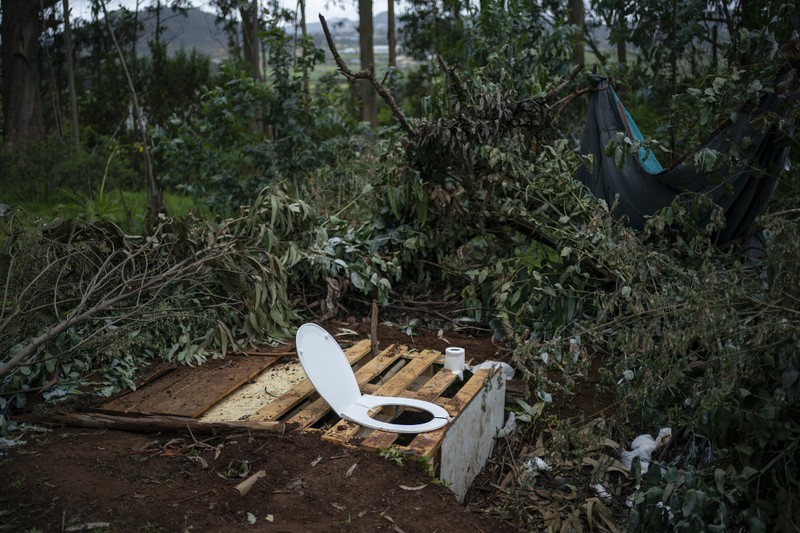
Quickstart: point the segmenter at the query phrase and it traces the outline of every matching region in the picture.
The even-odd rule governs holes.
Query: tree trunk
[[[80,149],[80,137],[77,106],[77,98],[75,85],[73,60],[72,56],[73,52],[71,30],[69,0],[63,0],[64,32],[66,65],[70,106],[70,116],[73,141],[76,150]]]
[[[42,10],[55,4],[56,0],[2,0],[2,20],[0,26],[3,47],[3,151],[13,150],[29,141],[43,139],[45,132],[42,111],[38,53],[40,36],[43,30],[41,15]]]
[[[374,66],[373,31],[372,0],[359,0],[358,4],[359,10],[359,27],[360,61],[362,70],[372,70]],[[377,127],[377,98],[374,90],[371,84],[368,80],[359,80],[362,103],[361,108],[361,117],[362,121],[369,122],[373,127]]]
[[[388,62],[390,67],[396,67],[396,34],[394,4],[394,0],[388,0],[387,6],[388,10],[388,32],[387,37],[389,52]]]
[[[625,37],[627,33],[626,21],[625,17],[626,15],[624,5],[624,0],[617,0],[618,33],[619,32],[616,44],[617,46],[618,64],[626,64],[627,60],[627,53]]]
[[[585,65],[585,50],[584,31],[585,21],[583,0],[569,0],[569,23],[578,27],[578,30],[575,35],[573,46],[573,60],[576,65]]]
[[[677,15],[677,0],[672,0],[671,24],[670,41],[672,47],[670,53],[672,97],[677,94],[677,49],[675,44],[677,35],[676,21]],[[670,148],[673,161],[676,156],[676,132],[674,123],[670,121]]]
[[[300,16],[300,20],[301,34],[304,39],[307,35],[306,7],[306,0],[298,0],[298,8]]]
[[[252,0],[247,6],[240,8],[240,13],[242,21],[243,46],[244,50],[244,59],[251,71],[253,78],[257,80],[261,79],[259,55],[259,41],[258,34],[259,30],[258,13],[258,0]]]

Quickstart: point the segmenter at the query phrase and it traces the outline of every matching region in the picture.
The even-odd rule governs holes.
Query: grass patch
[[[81,218],[88,219],[95,218],[96,199],[86,198],[81,203],[61,197],[47,200],[33,199],[19,202],[13,207],[20,207],[33,219],[46,223],[58,218]],[[107,193],[107,203],[113,204],[104,216],[123,227],[127,231],[136,233],[143,231],[148,202],[147,191],[123,191],[121,197],[118,191]],[[206,208],[196,206],[192,197],[171,192],[164,192],[164,202],[167,212],[170,216],[179,217],[184,216],[194,209],[207,216]]]

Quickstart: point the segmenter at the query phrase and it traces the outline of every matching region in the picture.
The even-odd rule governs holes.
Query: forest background
[[[797,90],[791,80],[798,57],[798,10],[794,2],[572,0],[514,1],[409,0],[397,18],[392,0],[385,18],[385,54],[375,55],[375,25],[370,0],[359,0],[357,42],[338,32],[345,76],[336,71],[321,37],[310,34],[303,1],[292,11],[262,0],[210,1],[225,50],[219,63],[198,51],[169,49],[166,20],[196,14],[188,1],[149,0],[111,11],[102,0],[92,0],[89,18],[71,19],[68,0],[2,0],[2,154],[0,357],[0,418],[3,430],[14,429],[7,417],[37,391],[54,400],[89,384],[106,395],[131,385],[134,372],[153,357],[197,365],[213,356],[287,338],[302,319],[366,313],[374,299],[387,314],[402,308],[409,333],[419,326],[488,328],[525,377],[530,400],[516,410],[525,424],[503,445],[519,462],[527,446],[551,450],[548,460],[581,464],[575,498],[558,510],[537,505],[534,476],[515,476],[508,519],[522,525],[555,518],[639,528],[791,530],[800,522],[798,455],[800,295],[796,103],[786,116],[765,116],[754,127],[774,130],[792,150],[786,167],[758,169],[778,179],[776,192],[754,231],[765,231],[768,257],[756,260],[713,239],[724,220],[702,196],[685,194],[651,217],[642,232],[629,229],[575,179],[578,167],[592,163],[577,152],[587,108],[588,72],[608,76],[660,159],[716,170],[721,177],[740,161],[737,153],[694,152],[694,148],[749,101]],[[640,431],[654,434],[665,424],[673,429],[672,443],[649,470],[637,459],[630,475],[591,455],[606,442],[627,442]],[[596,387],[616,394],[614,409],[588,419],[559,420],[549,415],[555,396],[567,402],[576,382],[600,361]],[[601,483],[617,496],[636,485],[629,503],[607,504],[591,487]],[[622,160],[636,154],[639,143],[621,138],[605,148]]]

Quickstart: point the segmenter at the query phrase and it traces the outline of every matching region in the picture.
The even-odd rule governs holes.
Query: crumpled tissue
[[[524,467],[527,473],[532,474],[533,472],[540,471],[544,472],[552,470],[552,467],[546,464],[544,460],[537,456],[532,458],[526,459],[523,464]]]
[[[620,455],[620,459],[624,466],[630,471],[633,461],[637,456],[640,460],[642,474],[647,472],[653,452],[658,448],[668,443],[671,438],[671,428],[667,427],[660,430],[656,439],[649,434],[640,435],[633,440],[629,451],[622,451]]]
[[[503,362],[495,361],[486,361],[472,367],[471,368],[467,367],[472,373],[474,373],[479,370],[485,369],[500,368],[505,380],[507,381],[513,379],[515,374],[515,370],[508,364]]]
[[[503,428],[498,431],[495,438],[504,438],[511,434],[515,430],[517,425],[516,420],[516,415],[514,412],[510,412],[507,420]]]

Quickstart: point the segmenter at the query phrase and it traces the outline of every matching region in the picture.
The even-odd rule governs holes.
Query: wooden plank
[[[363,439],[360,444],[359,448],[365,450],[376,451],[391,447],[400,435],[401,434],[377,430],[373,430],[371,434]]]
[[[308,379],[304,380],[296,384],[290,391],[267,404],[249,417],[248,420],[259,421],[274,421],[285,415],[316,393],[314,387]],[[371,353],[370,341],[367,338],[358,342],[346,350],[345,353],[351,365],[359,363],[365,357]],[[387,350],[394,348],[390,346]]]
[[[391,345],[391,346],[366,363],[354,373],[360,388],[379,375],[405,353],[406,347]],[[330,412],[330,408],[327,403],[322,398],[318,398],[301,411],[287,419],[286,422],[298,425],[303,428],[308,427],[319,421]]]
[[[255,356],[236,356],[220,360],[209,361],[200,367],[178,367],[157,377],[146,385],[127,395],[116,398],[100,406],[102,410],[129,413],[135,412],[188,417],[196,418],[275,362],[277,357]]]
[[[431,350],[423,350],[416,355],[411,361],[384,384],[375,391],[375,396],[397,396],[400,392],[404,390],[416,379],[431,366],[441,353]]]
[[[441,397],[441,396],[457,378],[457,375],[447,369],[443,368],[430,379],[415,393],[413,397],[426,401],[432,402]]]

